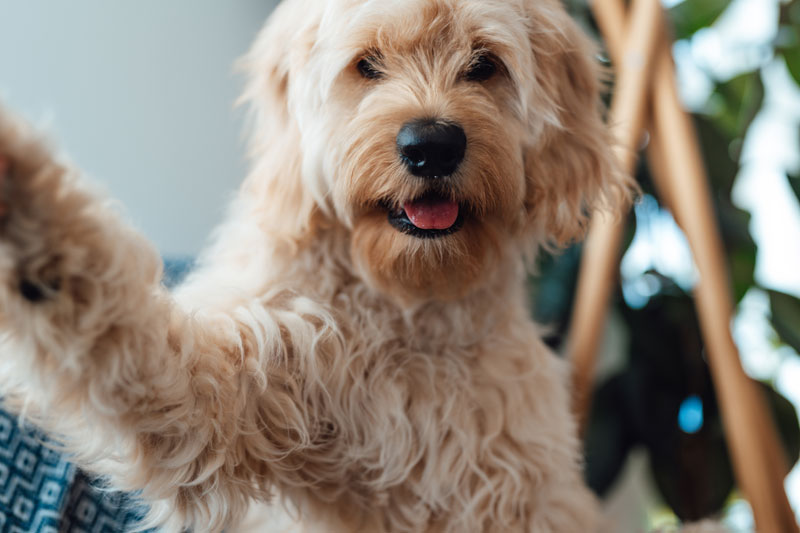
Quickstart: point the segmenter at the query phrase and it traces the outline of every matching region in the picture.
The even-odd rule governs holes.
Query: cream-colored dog
[[[0,242],[0,322],[4,332],[0,376],[6,398],[62,440],[82,466],[108,477],[113,487],[139,491],[152,508],[149,520],[173,531],[234,531],[255,502],[273,502],[274,524],[260,523],[261,530],[331,532],[591,532],[599,527],[594,498],[582,482],[580,446],[570,412],[565,367],[543,344],[526,302],[525,267],[538,249],[579,239],[594,208],[619,206],[629,198],[629,181],[616,170],[601,113],[593,48],[556,0],[287,0],[279,7],[243,63],[251,76],[244,99],[253,107],[252,172],[196,271],[171,295],[161,285],[160,256],[53,157],[27,127],[0,111],[2,196]]]

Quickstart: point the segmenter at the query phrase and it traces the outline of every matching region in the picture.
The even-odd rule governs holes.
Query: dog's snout
[[[426,178],[436,178],[449,176],[454,173],[464,158],[467,144],[467,137],[462,127],[453,123],[430,120],[417,120],[405,124],[401,129],[397,137],[397,145],[401,158],[413,175]]]

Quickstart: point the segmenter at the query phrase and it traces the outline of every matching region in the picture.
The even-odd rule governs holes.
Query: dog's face
[[[302,180],[270,189],[293,199],[303,198],[312,211],[334,218],[351,230],[351,253],[354,264],[367,282],[406,301],[458,297],[486,280],[498,262],[525,247],[574,239],[582,232],[589,210],[599,202],[626,195],[624,181],[614,169],[607,136],[599,112],[596,74],[590,46],[555,0],[289,0],[281,6],[251,54],[249,64],[254,76],[248,95],[260,113],[258,135],[279,135],[297,131]],[[270,133],[266,123],[286,120]],[[274,180],[298,180],[296,175],[284,175]],[[298,206],[294,207],[302,218],[309,213]],[[309,228],[302,220],[296,227]]]

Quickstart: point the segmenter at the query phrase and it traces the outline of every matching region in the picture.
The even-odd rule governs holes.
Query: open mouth
[[[463,225],[463,214],[459,204],[451,199],[432,193],[412,201],[406,202],[400,209],[389,209],[388,218],[389,223],[400,232],[419,238],[440,238],[457,232]]]

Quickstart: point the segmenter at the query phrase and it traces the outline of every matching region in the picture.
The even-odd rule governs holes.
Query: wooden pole
[[[618,1],[611,1],[593,9],[593,14],[603,36],[606,47],[614,63],[618,64],[622,63],[625,48],[624,37],[627,32],[627,16],[624,5]],[[652,109],[649,109],[646,126],[650,134],[650,141],[647,147],[648,155],[648,163],[658,195],[663,198],[667,205],[673,205],[669,198],[670,191],[662,187],[667,181],[665,176],[667,171],[663,141],[658,135],[658,130],[652,126]],[[655,61],[659,60],[664,53],[663,46],[667,41],[665,33],[658,44]],[[657,87],[651,87],[652,91],[658,90]]]
[[[593,218],[584,248],[571,324],[572,335],[569,340],[568,353],[573,363],[574,405],[581,427],[589,410],[594,372],[596,350],[602,336],[611,290],[616,285],[622,234],[625,222],[623,214],[598,214]],[[615,149],[623,171],[631,175],[634,169],[644,121],[646,115],[652,66],[655,55],[658,33],[663,26],[660,21],[661,9],[658,0],[635,0],[632,9],[632,31],[627,35],[625,49],[629,50],[621,64],[611,111],[611,127],[617,141]],[[596,0],[597,9],[613,4],[613,0]]]
[[[602,4],[602,9],[598,8],[593,9],[593,13],[602,34],[608,51],[614,63],[619,64],[623,59],[625,47],[624,37],[627,32],[627,15],[625,11],[625,6],[619,1],[615,0]],[[647,127],[650,134],[650,141],[647,147],[648,155],[648,162],[657,192],[666,205],[673,205],[671,198],[671,191],[668,185],[665,148],[658,131],[652,124],[652,109],[649,109]],[[657,65],[665,53],[664,46],[668,42],[666,32],[658,44],[655,61]],[[659,77],[654,74],[655,86],[651,87],[651,91],[658,91]]]
[[[698,141],[691,120],[680,103],[668,41],[662,31],[663,41],[659,47],[653,89],[653,120],[652,145],[659,169],[667,171],[653,173],[657,186],[683,228],[691,247],[700,276],[695,292],[698,312],[736,474],[741,488],[750,501],[759,531],[770,533],[798,532],[797,524],[782,483],[788,469],[772,418],[760,390],[744,373],[730,331],[733,308],[724,252],[714,216],[714,211]],[[625,11],[620,0],[612,0],[604,6],[596,5],[596,18],[605,36],[609,51],[619,65],[624,49],[621,36],[625,34]]]
[[[694,291],[696,305],[735,472],[741,488],[751,504],[759,531],[780,533],[798,532],[797,524],[783,487],[783,479],[787,472],[786,459],[779,442],[771,414],[757,385],[744,372],[730,329],[734,311],[724,250],[714,215],[714,209],[696,134],[690,118],[682,108],[677,91],[671,57],[667,54],[660,59],[657,73],[658,87],[654,94],[654,115],[660,136],[664,141],[666,167],[670,182],[661,186],[669,190],[674,202],[671,208],[680,222],[689,242],[699,274],[699,280]]]

